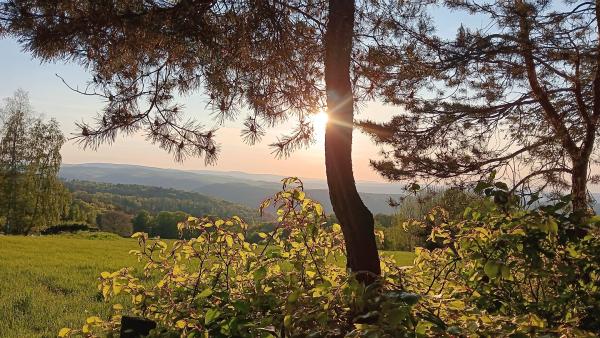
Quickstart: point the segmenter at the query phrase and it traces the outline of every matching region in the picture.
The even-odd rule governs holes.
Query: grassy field
[[[97,278],[102,271],[112,271],[125,266],[140,267],[134,257],[126,253],[137,246],[136,240],[120,238],[110,234],[99,233],[95,234],[34,237],[0,236],[0,337],[6,338],[19,337],[55,337],[61,327],[80,327],[87,316],[94,315],[107,316],[110,306],[104,303],[97,289]],[[412,263],[413,254],[408,252],[388,252],[395,257],[399,265],[408,265]]]

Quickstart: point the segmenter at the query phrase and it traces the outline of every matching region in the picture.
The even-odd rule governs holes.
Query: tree
[[[446,180],[480,178],[495,170],[500,173],[512,167],[514,173],[521,175],[515,179],[515,188],[533,192],[548,186],[561,189],[570,186],[573,208],[581,214],[588,212],[587,181],[598,181],[598,176],[590,176],[589,167],[599,162],[595,148],[600,118],[600,49],[599,28],[600,6],[598,2],[566,2],[560,5],[551,1],[517,1],[444,1],[449,9],[464,11],[489,21],[480,28],[460,27],[455,38],[447,39],[436,36],[429,30],[415,31],[400,22],[392,23],[392,27],[403,34],[409,31],[414,38],[414,48],[399,50],[384,40],[374,50],[371,65],[388,74],[375,78],[376,86],[390,102],[406,106],[406,112],[395,117],[385,124],[365,120],[362,125],[385,149],[385,157],[371,162],[374,168],[391,180],[430,178]]]
[[[160,211],[153,220],[151,230],[152,228],[151,236],[159,236],[163,238],[175,239],[180,238],[179,233],[178,224],[187,220],[189,215],[185,213],[180,211],[174,212],[164,211]]]
[[[34,117],[26,93],[18,90],[13,97],[6,100],[6,104],[2,110],[3,121],[0,127],[0,195],[0,215],[4,216],[6,220],[4,225],[6,233],[27,233],[34,228],[43,228],[55,224],[67,212],[70,196],[58,177],[61,160],[60,150],[64,142],[64,137],[56,121],[52,120],[45,122],[38,117]]]
[[[26,1],[4,0],[0,13],[3,31],[18,38],[27,50],[43,60],[69,59],[81,63],[93,72],[92,94],[106,98],[107,105],[94,124],[80,124],[82,144],[90,148],[114,140],[118,132],[144,132],[150,141],[171,152],[180,160],[188,156],[203,156],[209,164],[216,159],[218,148],[214,141],[215,130],[205,130],[196,122],[182,120],[182,107],[174,102],[174,92],[187,94],[200,90],[210,98],[210,107],[218,119],[236,118],[243,106],[250,112],[244,123],[243,139],[251,144],[259,141],[265,132],[264,128],[294,118],[298,127],[273,145],[276,155],[283,156],[311,142],[314,132],[308,117],[327,105],[331,120],[327,128],[325,140],[326,171],[333,208],[343,228],[348,256],[348,268],[356,272],[366,272],[360,278],[379,274],[379,262],[375,244],[372,215],[362,202],[356,190],[352,169],[351,156],[354,104],[358,99],[370,98],[376,92],[363,81],[368,70],[362,67],[369,45],[373,43],[372,33],[380,34],[381,17],[393,10],[408,20],[418,17],[416,8],[403,9],[404,2],[391,1],[386,5],[368,1],[339,1],[220,0],[208,1],[127,1],[123,2],[97,1]]]
[[[21,175],[25,170],[26,166],[27,136],[26,127],[30,122],[31,108],[28,104],[28,99],[26,95],[23,91],[17,91],[13,98],[6,99],[2,112],[3,122],[0,137],[0,161],[2,178],[2,214],[4,214],[6,219],[5,228],[6,233],[14,233],[19,231],[18,227],[24,224],[25,209],[24,186],[21,181],[25,178]]]
[[[98,215],[96,222],[99,229],[105,231],[115,233],[121,236],[131,236],[132,230],[131,215],[125,213],[120,211],[112,210],[106,210]]]
[[[141,232],[150,233],[151,231],[151,225],[150,227],[151,219],[151,215],[145,210],[141,210],[132,220],[133,230],[134,234],[136,232]]]
[[[51,120],[46,123],[39,119],[35,119],[28,131],[28,141],[27,145],[28,155],[28,163],[25,175],[28,181],[25,187],[29,193],[31,219],[29,224],[42,228],[50,226],[58,222],[62,216],[67,215],[70,202],[69,193],[58,176],[62,158],[60,151],[65,139],[56,120]]]

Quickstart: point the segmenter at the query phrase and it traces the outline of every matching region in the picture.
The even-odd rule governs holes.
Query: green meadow
[[[132,266],[140,270],[141,266],[128,251],[137,247],[137,241],[105,233],[29,237],[9,236],[0,236],[0,337],[7,338],[38,337],[56,337],[58,330],[63,327],[80,327],[87,316],[95,315],[107,316],[111,306],[104,302],[97,289],[97,279],[102,271],[112,271],[125,266]],[[399,265],[408,265],[412,263],[413,254],[408,252],[385,252],[394,256]],[[120,302],[126,304],[128,299],[121,299]]]

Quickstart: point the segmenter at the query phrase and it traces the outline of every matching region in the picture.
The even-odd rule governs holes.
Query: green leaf
[[[207,288],[205,289],[196,296],[199,298],[206,298],[213,294],[213,290],[211,288]]]
[[[288,303],[295,303],[298,299],[301,293],[301,291],[300,290],[296,290],[291,293],[290,294],[287,298]]]
[[[286,315],[284,318],[284,319],[283,323],[285,328],[290,328],[292,323],[292,316],[290,315]]]
[[[453,309],[460,310],[464,310],[465,308],[465,304],[463,301],[457,300],[455,300],[448,303],[448,307],[452,308]]]
[[[259,282],[266,277],[267,273],[267,269],[263,266],[254,271],[253,276],[254,281]]]
[[[500,265],[496,262],[492,261],[488,261],[484,266],[484,273],[491,279],[495,278],[499,274],[500,270]]]
[[[209,325],[220,316],[220,311],[210,308],[212,309],[208,309],[205,315],[205,325]]]
[[[508,280],[513,280],[513,278],[509,267],[505,265],[502,265],[501,270],[501,275],[503,279]]]

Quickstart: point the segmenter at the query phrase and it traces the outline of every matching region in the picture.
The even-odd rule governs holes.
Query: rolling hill
[[[253,209],[257,208],[261,201],[281,189],[280,176],[264,174],[251,174],[239,172],[189,171],[157,168],[133,165],[109,164],[103,163],[101,164],[66,164],[61,167],[60,176],[66,180],[79,180],[119,184],[133,184],[188,191],[240,204]],[[388,204],[389,197],[400,198],[401,184],[386,184],[374,182],[359,182],[357,186],[365,203],[373,213],[393,213],[393,209]],[[332,210],[325,181],[316,179],[304,179],[307,194],[322,203],[326,211],[331,214]],[[382,193],[375,193],[379,187]]]

